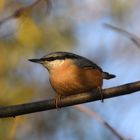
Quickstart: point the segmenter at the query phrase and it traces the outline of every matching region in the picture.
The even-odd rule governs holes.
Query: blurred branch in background
[[[123,35],[127,37],[135,44],[136,44],[136,46],[140,47],[140,38],[139,38],[135,35],[125,30],[110,24],[106,23],[102,24],[107,28],[111,29],[117,32],[122,34]]]
[[[51,0],[36,0],[35,2],[28,6],[24,7],[22,7],[16,10],[11,16],[12,17],[20,17],[21,15],[25,13],[29,13],[32,12],[33,8],[38,5],[41,1],[45,1],[46,2],[47,10],[49,13],[51,6]]]
[[[13,117],[15,117],[19,115],[27,114],[37,112],[54,109],[56,108],[55,99],[50,99],[52,100],[46,100],[38,102],[28,103],[25,104],[1,107],[0,110],[0,118]],[[140,91],[140,81],[135,82],[131,83],[130,83],[119,86],[106,89],[103,89],[102,93],[104,98],[105,99],[109,98],[123,95],[130,94],[137,91]],[[79,104],[94,101],[100,100],[101,98],[100,94],[94,93],[81,93],[83,94],[79,94],[71,96],[66,97],[61,99],[61,103],[58,103],[59,108],[60,107],[64,107]]]
[[[29,13],[32,12],[33,8],[35,8],[35,6],[37,6],[41,1],[45,1],[46,3],[46,4],[48,11],[48,13],[51,7],[51,0],[36,0],[35,2],[28,6],[25,6],[18,9],[12,14],[8,17],[7,17],[1,21],[0,22],[1,23],[2,23],[7,20],[11,18],[17,18],[21,16],[21,15],[25,13]]]
[[[9,30],[7,29],[9,25],[10,27],[11,21],[12,21],[16,20],[22,16],[24,16],[30,14],[35,7],[42,1],[46,2],[47,10],[47,12],[48,14],[51,8],[51,0],[36,0],[35,2],[28,6],[21,7],[19,8],[9,16],[7,17],[6,17],[0,21],[0,32],[2,35],[1,34],[0,38],[5,38],[6,36],[6,38],[12,35],[17,31],[19,30],[15,28],[11,29],[13,30]],[[14,24],[16,24],[15,22]]]
[[[91,117],[92,117],[99,123],[108,129],[120,140],[129,140],[125,138],[121,135],[111,126],[110,125],[109,123],[108,123],[100,116],[95,112],[86,107],[82,105],[77,105],[73,106],[73,108],[82,112],[86,114]]]

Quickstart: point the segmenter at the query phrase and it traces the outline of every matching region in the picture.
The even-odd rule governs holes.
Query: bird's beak
[[[36,63],[38,63],[42,64],[43,61],[40,59],[27,59],[30,61]]]

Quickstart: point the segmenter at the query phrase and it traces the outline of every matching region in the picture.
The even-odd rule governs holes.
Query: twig
[[[28,6],[24,7],[22,7],[16,10],[13,14],[13,15],[10,16],[17,18],[21,16],[24,12],[28,13],[29,12],[30,13],[34,7],[38,5],[41,1],[45,1],[47,4],[47,11],[49,12],[51,5],[51,0],[36,0],[35,2]]]
[[[133,34],[125,30],[120,28],[113,25],[107,24],[109,23],[106,23],[102,24],[106,27],[115,31],[122,34],[123,35],[124,35],[132,41],[136,46],[140,47],[140,38]]]
[[[56,108],[55,101],[55,99],[50,99],[52,100],[47,100],[35,102],[22,104],[18,105],[14,105],[10,106],[0,107],[0,118],[13,117],[26,114],[37,112],[54,109]],[[119,86],[114,87],[102,90],[102,92],[104,99],[105,99],[118,96],[130,94],[137,91],[140,91],[140,81],[138,81],[136,82],[130,83]],[[79,94],[65,97],[61,99],[61,103],[59,102],[58,101],[58,106],[63,107],[79,104],[88,102],[100,100],[100,94],[98,93],[81,93],[83,94]]]
[[[21,7],[16,10],[10,15],[6,17],[1,20],[0,21],[0,30],[4,31],[3,30],[3,29],[9,27],[10,24],[8,23],[12,20],[17,20],[17,21],[21,18],[19,17],[25,16],[25,17],[32,12],[33,9],[42,1],[46,2],[47,10],[47,14],[49,13],[52,6],[51,1],[53,0],[37,0],[30,5]],[[17,30],[16,30],[12,32],[8,32],[4,34],[0,35],[0,39],[4,39],[9,37],[14,34]],[[10,28],[12,28],[11,26]]]
[[[42,0],[36,0],[35,2],[30,5],[25,7],[26,6],[22,7],[21,7],[14,12],[9,16],[6,17],[0,21],[0,26],[3,24],[7,21],[11,19],[12,18],[18,18],[26,12],[26,13],[30,13],[34,7],[38,5],[41,1],[44,1]],[[48,12],[49,12],[51,5],[51,0],[43,0],[46,1],[47,5]]]

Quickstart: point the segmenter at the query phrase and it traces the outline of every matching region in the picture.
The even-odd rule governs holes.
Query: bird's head
[[[78,59],[79,56],[72,53],[66,52],[52,52],[54,53],[50,53],[41,58],[37,59],[29,59],[29,61],[42,64],[42,65],[50,71],[51,70],[58,67],[68,60],[72,60],[73,61],[74,59]]]

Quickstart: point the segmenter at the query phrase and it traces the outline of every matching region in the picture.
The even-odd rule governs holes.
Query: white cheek
[[[54,68],[55,67],[61,66],[64,62],[64,60],[57,60],[50,62],[50,66]]]

